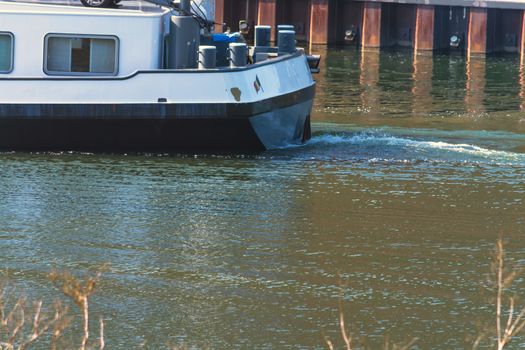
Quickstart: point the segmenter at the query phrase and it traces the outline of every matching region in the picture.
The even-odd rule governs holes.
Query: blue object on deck
[[[232,43],[237,42],[238,38],[240,37],[240,33],[224,34],[226,33],[221,33],[217,34],[212,34],[212,38],[213,42],[221,42]]]
[[[201,45],[211,45],[217,47],[217,63],[216,61],[217,67],[226,67],[230,65],[229,56],[229,44],[232,43],[243,41],[241,34],[237,32],[229,34],[225,33],[221,33],[213,34],[210,36],[201,36]]]

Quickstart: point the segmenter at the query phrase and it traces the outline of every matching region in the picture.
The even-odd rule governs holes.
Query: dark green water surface
[[[324,335],[342,345],[338,332],[338,306],[341,299],[353,335],[365,335],[371,349],[380,348],[386,333],[395,341],[418,337],[419,349],[470,349],[469,337],[476,334],[476,324],[493,320],[490,293],[483,288],[497,235],[504,231],[509,259],[525,263],[525,79],[514,56],[467,62],[460,56],[413,57],[410,53],[363,53],[352,50],[332,49],[325,51],[313,121],[314,137],[307,145],[252,155],[186,155],[0,154],[0,269],[7,270],[13,283],[30,297],[50,300],[60,295],[45,277],[53,267],[80,273],[109,262],[109,268],[91,302],[93,318],[105,317],[107,349],[159,348],[169,343],[224,349],[324,348]],[[519,338],[511,348],[525,347],[525,341]],[[525,290],[518,284],[513,291],[525,297]]]

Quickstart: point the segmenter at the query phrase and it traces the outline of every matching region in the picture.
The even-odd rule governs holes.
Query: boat
[[[21,151],[154,152],[261,151],[306,142],[310,137],[310,118],[316,85],[312,75],[319,61],[296,48],[292,30],[279,31],[280,44],[276,47],[269,46],[269,27],[256,28],[256,45],[248,47],[240,35],[213,33],[210,29],[212,24],[187,0],[177,3],[161,0],[151,0],[154,4],[128,1],[106,8],[107,2],[96,0],[85,0],[90,7],[69,5],[65,3],[27,3],[0,1],[0,151]]]

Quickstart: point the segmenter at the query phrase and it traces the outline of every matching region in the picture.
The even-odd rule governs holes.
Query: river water
[[[313,119],[313,138],[307,145],[252,155],[185,155],[0,154],[0,266],[19,289],[31,297],[50,300],[60,295],[45,277],[54,268],[81,273],[102,265],[109,264],[91,304],[92,319],[105,318],[108,349],[155,348],[182,343],[199,348],[323,348],[325,335],[341,346],[337,319],[341,304],[353,336],[364,338],[371,349],[380,348],[386,336],[395,343],[417,337],[419,349],[467,348],[481,323],[494,322],[491,292],[483,288],[498,233],[506,236],[508,257],[525,263],[525,78],[515,57],[496,57],[468,62],[461,56],[414,57],[408,52],[361,53],[352,49],[332,49],[322,52],[324,58]],[[511,348],[524,346],[521,338]],[[519,284],[514,291],[525,295]]]

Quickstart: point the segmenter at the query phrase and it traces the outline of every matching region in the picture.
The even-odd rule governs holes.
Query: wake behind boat
[[[247,45],[239,41],[239,36],[208,33],[202,17],[196,16],[188,2],[184,0],[180,5],[146,6],[128,3],[120,8],[90,8],[52,4],[0,2],[0,149],[38,151],[197,151],[264,150],[303,142],[310,137],[310,117],[315,89],[307,56],[296,48],[292,30],[279,31],[280,44],[277,48],[269,47],[269,27],[257,28],[259,44],[247,51]]]

